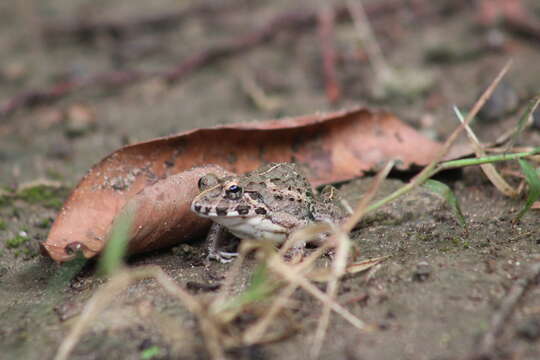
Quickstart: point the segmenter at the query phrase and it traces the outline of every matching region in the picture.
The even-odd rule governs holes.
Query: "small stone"
[[[82,136],[91,131],[95,129],[96,125],[96,119],[95,112],[88,106],[79,104],[75,104],[68,108],[66,115],[65,126],[65,136],[72,138]]]
[[[540,317],[535,317],[526,320],[519,324],[517,328],[517,336],[523,339],[530,341],[535,341],[540,339]]]
[[[519,100],[517,93],[511,84],[506,81],[502,81],[495,89],[493,93],[479,112],[478,115],[478,119],[484,122],[487,122],[503,120],[504,116],[516,110]]]
[[[80,313],[82,309],[82,305],[78,303],[72,302],[65,302],[67,303],[60,304],[54,307],[54,311],[57,315],[59,317],[60,321],[64,321],[74,317]]]
[[[540,106],[535,109],[535,110],[532,114],[532,127],[538,130],[539,128],[540,130]]]
[[[177,256],[190,256],[194,255],[197,251],[193,246],[184,243],[174,247],[172,249],[173,254]]]
[[[151,314],[154,309],[154,307],[151,301],[149,300],[143,300],[139,302],[138,302],[136,307],[138,313],[141,317],[146,318]]]
[[[54,142],[48,146],[47,152],[47,156],[54,159],[63,160],[69,159],[73,155],[73,151],[72,147],[65,138],[63,141]]]
[[[20,80],[24,78],[28,73],[28,68],[24,63],[20,62],[12,62],[3,67],[0,71],[3,78],[11,82],[15,82]]]
[[[55,108],[49,107],[50,108],[45,108],[40,111],[36,114],[36,123],[39,129],[44,130],[50,129],[50,128],[59,124],[64,120],[64,116],[63,112]]]
[[[195,293],[208,292],[214,292],[218,290],[221,286],[222,285],[218,283],[214,284],[208,284],[192,281],[188,281],[186,284],[186,288],[191,291]]]
[[[424,261],[420,261],[416,266],[416,269],[412,275],[412,279],[413,281],[422,282],[426,281],[430,276],[433,270],[431,266],[428,262]]]

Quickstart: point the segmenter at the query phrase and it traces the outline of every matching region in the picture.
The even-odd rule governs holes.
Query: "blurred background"
[[[512,70],[482,115],[480,135],[486,140],[515,123],[508,120],[530,96],[538,92],[540,53],[540,3],[533,0],[449,0],[301,1],[133,0],[13,0],[0,2],[0,183],[10,186],[38,178],[57,180],[71,187],[93,163],[120,146],[193,128],[236,122],[304,114],[359,105],[388,109],[432,138],[442,140],[457,123],[450,106],[456,104],[466,109],[508,60],[514,59]]]
[[[4,0],[0,2],[0,315],[0,357],[8,359],[50,359],[90,296],[105,281],[88,268],[70,273],[39,254],[39,248],[69,193],[92,165],[121,146],[197,128],[229,123],[272,119],[361,106],[387,109],[431,139],[443,141],[458,124],[452,105],[466,112],[509,60],[513,66],[475,121],[473,128],[482,142],[488,143],[511,130],[531,97],[540,94],[540,1],[536,0],[288,0],[149,0]],[[496,316],[508,290],[521,280],[525,264],[538,261],[539,217],[531,211],[517,227],[513,220],[524,201],[500,195],[477,167],[470,167],[451,183],[463,207],[470,231],[462,230],[443,200],[420,189],[368,218],[352,235],[363,258],[392,255],[388,262],[368,275],[345,278],[339,301],[381,331],[359,335],[341,322],[332,320],[321,359],[464,359]],[[150,280],[136,284],[118,298],[82,340],[74,356],[78,359],[204,359],[208,356],[196,319]],[[221,282],[226,269],[219,264],[209,268],[204,264],[203,246],[184,244],[131,260],[133,265],[158,264],[182,286],[193,280],[201,289]],[[307,358],[321,304],[302,293],[291,305],[303,334],[262,347],[246,346],[231,354],[238,359]],[[509,352],[489,359],[538,359],[540,338],[539,291],[536,286],[511,321],[502,321],[507,329],[495,342]],[[371,179],[356,179],[339,188],[347,199],[359,200],[371,185]],[[532,127],[524,131],[517,146],[540,146],[540,113],[537,109]],[[388,193],[403,185],[398,179],[386,180],[380,193]],[[524,184],[515,162],[504,174]],[[255,313],[245,313],[239,329],[254,319]]]

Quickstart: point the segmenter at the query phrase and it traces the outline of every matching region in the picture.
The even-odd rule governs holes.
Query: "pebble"
[[[516,110],[519,102],[519,98],[516,91],[510,83],[506,81],[502,81],[495,89],[493,93],[479,112],[478,115],[478,119],[483,122],[502,121],[506,115]]]
[[[429,263],[425,261],[420,261],[422,262],[417,263],[415,271],[413,273],[412,277],[413,281],[422,282],[426,281],[431,275],[432,271],[433,271],[432,267]]]
[[[530,341],[535,341],[540,339],[540,317],[535,317],[527,319],[517,326],[517,336],[523,339]]]

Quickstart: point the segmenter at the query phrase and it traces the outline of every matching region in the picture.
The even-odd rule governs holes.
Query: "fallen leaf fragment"
[[[82,250],[85,257],[90,258],[99,253],[103,248],[113,222],[124,209],[134,209],[129,244],[129,253],[137,253],[169,246],[203,234],[208,228],[210,221],[199,217],[190,211],[191,201],[198,192],[197,182],[200,177],[210,172],[222,177],[227,174],[221,167],[209,165],[188,170],[148,185],[128,199],[121,197],[121,193],[98,191],[87,194],[78,188],[73,192],[52,227],[46,242],[42,245],[55,261],[66,261],[72,258],[75,250]],[[75,202],[74,208],[69,207],[70,200]],[[85,211],[79,207],[83,204],[89,208]],[[86,232],[82,233],[83,228]]]
[[[113,221],[128,202],[136,202],[138,210],[130,244],[130,252],[139,252],[168,246],[181,242],[202,232],[208,226],[208,222],[195,218],[190,212],[188,204],[196,193],[196,183],[204,171],[222,171],[218,167],[194,168],[213,164],[233,173],[243,173],[254,169],[268,162],[295,162],[301,165],[313,186],[352,179],[372,170],[392,159],[400,161],[399,169],[408,169],[412,164],[423,165],[429,163],[442,146],[426,138],[391,114],[381,111],[373,111],[363,108],[266,121],[234,124],[206,129],[197,129],[120,148],[95,165],[79,183],[63,206],[43,246],[47,253],[56,261],[67,261],[73,257],[70,250],[81,248],[86,257],[92,257],[103,249]]]

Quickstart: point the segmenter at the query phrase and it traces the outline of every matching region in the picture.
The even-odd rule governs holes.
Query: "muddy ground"
[[[28,190],[0,199],[0,357],[4,359],[51,359],[87,300],[105,281],[95,275],[95,264],[89,263],[71,281],[57,264],[39,254],[39,241],[43,241],[62,202],[90,166],[121,145],[198,127],[303,114],[361,104],[390,110],[431,138],[443,140],[458,123],[450,108],[454,103],[466,110],[509,58],[514,60],[499,100],[490,104],[493,115],[474,125],[476,133],[487,142],[515,126],[517,114],[539,89],[540,42],[494,25],[481,27],[476,10],[463,2],[393,2],[398,10],[372,18],[378,41],[389,63],[401,71],[416,71],[415,79],[426,80],[421,87],[399,86],[385,97],[373,95],[374,72],[360,46],[355,29],[348,18],[336,24],[337,69],[343,96],[331,106],[325,95],[319,44],[315,26],[281,32],[272,42],[205,66],[171,86],[155,78],[117,89],[115,84],[78,91],[53,103],[19,110],[0,119],[0,185],[5,193],[21,187]],[[461,228],[443,200],[421,188],[367,217],[352,235],[364,258],[391,255],[389,259],[366,274],[353,275],[342,281],[338,301],[378,331],[361,333],[338,316],[333,316],[320,359],[461,359],[471,355],[511,286],[524,276],[528,265],[540,260],[540,236],[538,212],[528,212],[517,226],[511,221],[525,200],[507,198],[497,191],[476,167],[439,176],[454,189],[467,220],[468,230]],[[169,68],[199,49],[246,34],[279,13],[293,9],[314,8],[315,2],[261,1],[233,1],[218,13],[194,14],[180,24],[119,37],[103,33],[89,40],[40,36],[42,26],[84,19],[91,21],[122,21],[191,6],[187,1],[145,1],[26,0],[0,3],[0,98],[5,101],[19,92],[52,84],[63,79],[125,68],[153,71]],[[204,359],[209,358],[194,316],[149,279],[129,287],[92,324],[72,354],[71,359]],[[540,288],[533,286],[518,304],[488,359],[540,359]],[[297,292],[290,312],[300,331],[277,342],[231,350],[231,357],[250,359],[307,359],[322,305],[305,293]],[[188,281],[206,284],[220,283],[228,265],[203,266],[201,239],[194,239],[194,243],[135,257],[129,265],[155,264],[185,287]],[[356,203],[371,182],[360,178],[341,185],[342,192],[351,203]],[[525,146],[540,146],[540,130],[528,128],[519,143]],[[384,183],[381,196],[402,185],[403,174]],[[526,5],[530,15],[540,21],[540,5],[530,0]],[[46,181],[62,185],[54,190],[30,185]],[[251,259],[242,271],[246,280],[255,263]],[[262,99],[253,93],[252,82],[265,94]],[[515,164],[505,164],[505,168],[517,169]]]

